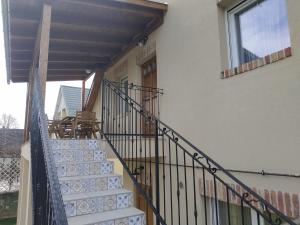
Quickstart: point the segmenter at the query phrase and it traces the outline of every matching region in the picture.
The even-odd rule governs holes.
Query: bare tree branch
[[[10,129],[19,127],[18,126],[18,123],[15,117],[14,117],[10,114],[2,114],[1,118],[0,119],[0,128],[6,128]]]

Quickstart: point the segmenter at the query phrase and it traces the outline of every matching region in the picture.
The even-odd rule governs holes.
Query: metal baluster
[[[230,201],[229,196],[230,198],[229,193],[228,186],[226,186],[226,190],[227,200],[227,207],[228,221],[228,225],[232,224],[231,223],[230,212]]]
[[[162,131],[162,146],[163,160],[162,158],[163,162],[163,190],[164,200],[163,198],[164,204],[164,215],[165,221],[167,221],[166,208],[166,182],[165,178],[166,180],[165,164],[165,144],[164,135],[164,131]]]
[[[218,217],[219,215],[218,210],[219,212],[218,207],[218,202],[217,187],[216,178],[214,175],[213,179],[214,187],[214,194],[215,200],[214,198],[215,205],[215,209],[216,215],[215,213],[216,219],[216,225],[220,224],[219,223],[219,219]]]
[[[155,172],[156,182],[155,180],[156,186],[156,208],[158,213],[160,214],[160,189],[159,172],[159,151],[158,134],[158,122],[159,121],[155,120]],[[156,215],[156,225],[159,225],[160,223],[158,215]]]
[[[178,147],[176,137],[175,140],[175,145],[176,161],[176,171],[177,177],[176,175],[177,179],[177,199],[178,215],[178,221],[179,225],[181,224],[180,202],[180,190],[179,177],[179,173],[178,158]]]
[[[184,184],[185,192],[185,196],[186,212],[186,220],[187,224],[189,224],[189,220],[188,199],[187,189],[188,187],[187,182],[187,178],[186,163],[186,155],[185,151],[183,151],[184,165],[184,178],[185,186]]]
[[[193,191],[194,207],[194,212],[195,224],[197,225],[197,218],[198,214],[197,209],[197,204],[196,191],[195,176],[195,161],[193,157],[192,161],[192,165],[193,177]],[[204,200],[205,201],[206,201],[205,197]],[[205,213],[206,215],[206,211],[205,209]]]
[[[242,221],[242,225],[245,225],[244,210],[243,204],[243,200],[241,197],[241,213]]]
[[[209,224],[208,223],[207,212],[207,204],[206,189],[206,181],[205,170],[203,166],[202,168],[202,172],[203,182],[203,186],[204,202],[204,207],[205,221],[205,225]]]
[[[171,156],[171,140],[172,139],[168,138],[168,142],[169,154],[169,171],[170,187],[170,198],[171,202],[170,206],[171,210],[171,224],[173,224],[173,196],[172,191],[173,193],[172,187],[173,183],[172,185],[172,170],[171,163],[172,165]]]

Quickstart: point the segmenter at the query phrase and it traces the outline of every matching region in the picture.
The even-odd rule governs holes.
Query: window
[[[230,55],[230,66],[234,67],[279,51],[290,46],[290,37],[288,23],[286,4],[285,0],[246,0],[228,11],[227,17],[228,25],[228,35]]]

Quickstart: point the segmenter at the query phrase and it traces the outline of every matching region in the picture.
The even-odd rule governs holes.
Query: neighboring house
[[[36,196],[46,196],[49,190],[55,197],[56,215],[65,223],[64,207],[70,224],[90,225],[101,224],[130,224],[207,225],[260,225],[299,224],[300,210],[299,150],[300,140],[300,64],[300,13],[300,0],[168,0],[167,4],[144,0],[78,1],[61,1],[41,4],[10,2],[3,5],[8,81],[28,83],[29,90],[34,90],[37,95],[28,95],[25,134],[37,132],[43,132],[43,119],[30,123],[31,113],[37,118],[43,118],[43,110],[38,107],[35,98],[42,98],[47,80],[85,80],[95,72],[90,94],[83,108],[89,111],[95,111],[102,124],[104,140],[51,140],[42,137],[27,145],[22,151],[28,165],[24,170],[24,177],[29,176],[31,164],[39,164],[47,179],[55,184],[52,189],[41,179],[45,188],[41,195],[35,182],[24,184],[29,188],[33,185],[33,192],[23,192],[22,208],[31,209],[31,199],[38,202],[35,210],[54,207],[51,201],[42,204]],[[61,93],[56,109],[57,115],[67,113],[67,106]],[[20,212],[19,222],[30,223],[31,216],[30,212]],[[46,69],[43,61],[31,61],[35,54],[40,54],[40,58],[49,58],[49,65]],[[33,157],[33,163],[26,155],[29,151],[37,157],[48,159],[49,166]],[[33,53],[34,39],[38,45],[41,39],[50,41],[43,41],[38,52]],[[34,36],[32,30],[38,30],[38,23],[43,29],[42,35]],[[39,85],[38,76],[42,81],[40,95],[34,81]],[[112,165],[122,176],[112,174]],[[105,160],[107,156],[113,159],[114,164]],[[38,70],[31,69],[31,65],[38,65]],[[39,173],[33,173],[35,179],[39,179]],[[52,158],[48,146],[54,151]],[[39,215],[32,214],[38,222]],[[129,192],[122,189],[122,182]],[[35,107],[30,111],[31,101]],[[38,147],[45,151],[34,151]],[[55,158],[57,165],[50,161]],[[77,102],[82,102],[79,95]]]
[[[82,88],[78,87],[69,86],[61,85],[59,90],[59,94],[58,95],[54,114],[53,119],[61,119],[67,116],[76,116],[76,111],[81,111],[82,109],[82,103],[81,99],[82,93]],[[87,99],[89,92],[90,89],[85,89],[85,99]]]

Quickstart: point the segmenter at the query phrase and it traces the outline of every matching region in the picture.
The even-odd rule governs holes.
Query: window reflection
[[[286,6],[284,0],[265,0],[256,2],[248,7],[239,12],[236,16],[239,42],[239,53],[240,63],[244,63],[267,55],[281,50],[290,46],[290,39]]]

